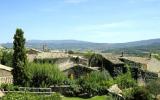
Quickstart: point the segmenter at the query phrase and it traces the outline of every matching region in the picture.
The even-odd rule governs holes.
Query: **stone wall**
[[[94,70],[84,67],[83,67],[79,65],[76,66],[71,68],[64,71],[63,71],[66,76],[75,78],[79,78],[81,76],[86,75]]]
[[[136,79],[136,80],[140,79],[144,79],[142,80],[145,81],[145,82],[149,80],[158,78],[158,73],[150,72],[146,70],[146,65],[145,64],[137,63],[136,62],[125,59],[121,59],[121,61],[122,61],[129,66],[130,70],[131,68],[132,77]]]
[[[5,70],[1,69],[0,70],[0,84],[4,84],[3,83],[7,84],[11,84],[13,81],[13,77],[10,71]]]
[[[12,76],[11,72],[6,70],[0,69],[0,77],[11,76]]]

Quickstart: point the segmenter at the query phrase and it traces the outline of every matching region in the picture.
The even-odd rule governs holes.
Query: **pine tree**
[[[19,85],[24,86],[26,82],[27,78],[27,75],[25,70],[27,58],[25,48],[25,39],[23,35],[24,35],[24,31],[23,33],[22,29],[17,29],[15,34],[14,36],[14,40],[13,45],[14,43],[13,47],[14,51],[13,58],[13,68],[12,72],[13,76],[13,81],[15,85]]]

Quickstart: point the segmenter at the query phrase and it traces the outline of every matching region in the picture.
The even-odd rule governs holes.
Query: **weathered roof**
[[[147,70],[151,72],[154,72],[159,73],[160,71],[160,61],[154,58],[149,59],[149,58],[135,57],[123,57],[120,59],[124,59],[135,62],[136,63],[142,64],[146,66],[145,70]]]
[[[121,57],[121,59],[124,59],[132,61],[136,63],[147,64],[150,60],[151,59],[140,57]]]
[[[40,59],[49,58],[64,58],[69,57],[68,54],[64,53],[60,53],[56,52],[58,53],[48,52],[41,52],[43,53],[38,53],[37,57],[35,57]]]
[[[76,64],[72,62],[66,62],[59,64],[59,67],[57,67],[61,70],[59,71],[65,71],[74,67],[77,66],[85,68],[92,70],[98,70],[100,68],[98,67],[88,67],[82,64]]]
[[[12,71],[13,68],[0,64],[0,69],[7,70],[8,71]]]
[[[35,52],[42,53],[42,51],[32,48],[29,50],[37,51]]]
[[[107,60],[114,64],[125,64],[121,61],[120,61],[118,57],[110,54],[102,54],[103,57]]]

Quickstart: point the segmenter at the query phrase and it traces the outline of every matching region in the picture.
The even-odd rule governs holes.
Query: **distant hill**
[[[132,49],[137,48],[141,49],[148,48],[152,49],[155,48],[159,49],[160,45],[160,39],[151,39],[149,40],[145,40],[132,42],[124,43],[96,43],[83,41],[73,40],[31,40],[27,41],[26,46],[30,48],[33,48],[42,49],[43,45],[48,45],[46,46],[50,49],[68,49],[85,50],[102,50],[100,51],[109,50],[115,49],[114,50],[122,49],[121,50],[125,48],[130,48]],[[1,44],[5,47],[11,48],[12,47],[12,43],[4,43],[6,44]]]
[[[92,43],[90,42],[77,40],[28,40],[27,43],[51,43],[58,44],[71,43],[75,44],[78,43]]]

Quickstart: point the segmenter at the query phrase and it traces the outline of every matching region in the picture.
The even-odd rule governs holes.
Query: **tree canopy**
[[[13,45],[14,43],[13,47],[14,51],[13,56],[13,66],[12,64],[13,68],[13,72],[12,70],[14,84],[17,85],[25,85],[25,84],[27,77],[25,70],[27,59],[25,48],[25,44],[24,31],[23,33],[22,29],[17,29],[15,34],[14,36],[14,40]]]

